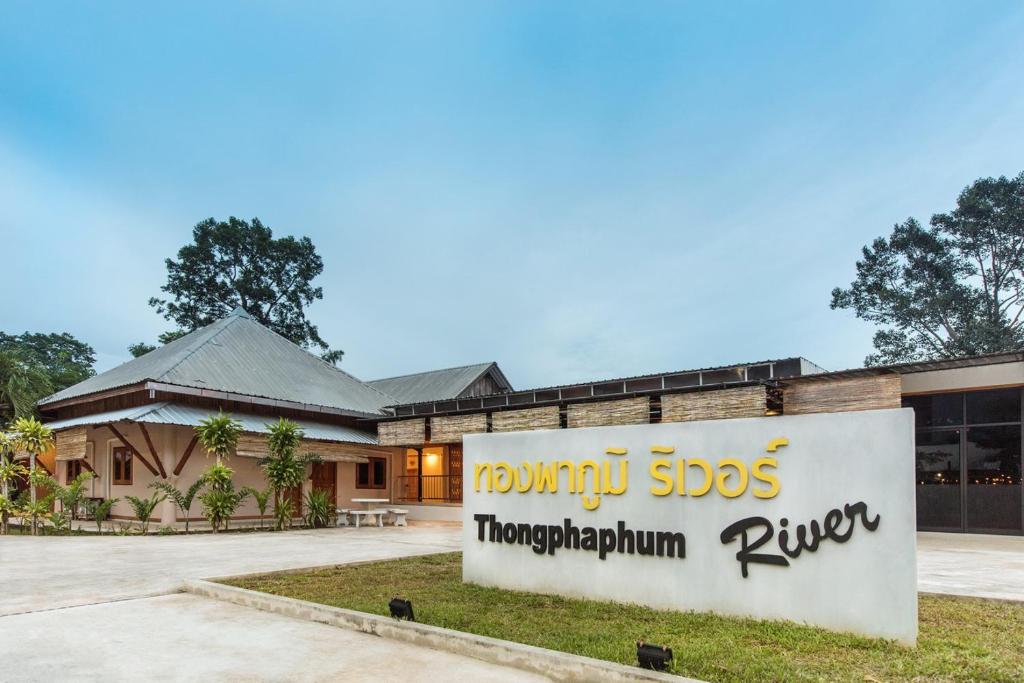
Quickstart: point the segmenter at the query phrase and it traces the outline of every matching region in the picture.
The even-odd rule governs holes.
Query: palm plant
[[[59,528],[65,524],[70,533],[71,522],[75,517],[78,507],[84,498],[86,483],[95,477],[95,473],[88,471],[83,471],[71,482],[65,486],[60,485],[54,478],[48,477],[47,484],[56,499],[61,502],[61,516],[53,518],[55,525]]]
[[[277,422],[267,425],[269,456],[261,460],[260,464],[267,480],[274,491],[275,519],[277,530],[291,526],[291,502],[284,499],[284,492],[293,487],[301,485],[305,477],[305,467],[310,462],[316,462],[320,460],[319,456],[307,454],[299,457],[296,453],[304,433],[298,424],[281,417]]]
[[[233,419],[230,415],[221,412],[200,421],[200,423],[195,429],[200,442],[209,454],[214,454],[217,460],[217,464],[221,464],[222,460],[234,452],[243,429],[241,423]]]
[[[227,529],[230,518],[249,494],[246,489],[236,490],[232,479],[233,471],[225,465],[219,463],[212,466],[202,477],[210,488],[198,496],[203,505],[204,515],[210,523],[214,534],[222,528]]]
[[[39,499],[36,494],[37,488],[45,487],[49,488],[52,478],[41,469],[28,472],[29,489],[21,493],[16,501],[17,513],[22,519],[23,525],[25,520],[29,521],[31,535],[37,535],[40,525],[40,520],[50,516],[54,495],[51,491]]]
[[[305,501],[306,505],[306,512],[303,519],[308,527],[313,528],[317,528],[329,526],[331,517],[333,512],[328,492],[323,490],[313,489],[307,493]]]
[[[162,495],[158,492],[153,494],[150,498],[142,498],[134,496],[125,496],[132,508],[135,515],[140,521],[142,526],[141,529],[143,534],[147,533],[149,524],[153,513],[157,505],[164,500],[166,496]]]
[[[149,486],[165,494],[166,497],[172,501],[185,518],[185,533],[189,534],[189,514],[191,506],[197,494],[207,483],[205,477],[199,477],[189,488],[184,491],[179,489],[167,482],[153,482]]]
[[[6,419],[33,416],[35,412],[36,402],[53,391],[52,383],[44,368],[32,362],[15,350],[0,350],[0,418]]]
[[[0,432],[0,502],[0,533],[6,535],[9,531],[9,518],[11,513],[17,509],[10,495],[10,483],[28,474],[28,469],[13,460],[14,450],[14,442],[5,432]]]
[[[259,512],[260,526],[261,530],[264,526],[264,519],[270,499],[273,493],[273,487],[269,485],[261,491],[249,486],[243,487],[242,491],[253,497]]]
[[[53,437],[52,430],[44,425],[33,417],[19,417],[10,424],[13,432],[13,444],[15,449],[25,451],[29,454],[29,475],[34,474],[36,458],[42,453],[49,449],[53,444]],[[30,487],[30,499],[33,505],[36,501],[36,488],[33,483]],[[36,532],[36,527],[33,523],[32,530],[33,536]]]
[[[113,505],[120,499],[116,498],[110,498],[99,501],[94,501],[89,504],[89,512],[96,522],[98,534],[102,534],[102,523],[108,519]]]

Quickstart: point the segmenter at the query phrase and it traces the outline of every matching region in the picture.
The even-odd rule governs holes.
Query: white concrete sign
[[[913,412],[908,409],[696,422],[466,435],[464,443],[464,580],[487,586],[642,604],[656,608],[705,611],[761,618],[777,618],[913,643],[917,634],[917,610]]]

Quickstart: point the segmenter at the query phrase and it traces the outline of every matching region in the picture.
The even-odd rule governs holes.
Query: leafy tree
[[[94,375],[95,351],[91,346],[77,339],[69,333],[35,333],[25,332],[20,335],[9,335],[0,331],[0,351],[12,351],[21,355],[26,361],[43,368],[50,381],[52,391],[59,391],[67,387],[80,382]]]
[[[4,422],[12,418],[29,417],[36,414],[36,404],[38,400],[54,392],[54,386],[45,368],[35,362],[21,350],[0,350],[0,422]]]
[[[260,464],[267,480],[274,491],[275,519],[277,529],[290,527],[293,513],[291,501],[283,495],[288,489],[301,485],[305,477],[305,471],[307,463],[319,461],[320,457],[310,454],[299,456],[297,452],[303,433],[298,424],[282,417],[276,422],[268,425],[268,444],[269,456],[261,460]]]
[[[61,522],[67,527],[67,531],[71,531],[71,522],[76,516],[78,507],[85,498],[85,484],[96,476],[93,472],[83,471],[66,485],[62,485],[55,479],[49,476],[47,484],[56,499],[61,502],[61,510],[64,514],[61,518]],[[59,528],[63,525],[55,520],[55,525]]]
[[[257,321],[303,347],[316,347],[329,354],[333,363],[340,359],[341,351],[330,352],[328,344],[320,337],[317,327],[307,320],[304,308],[323,297],[322,288],[310,284],[323,270],[323,262],[309,238],[282,237],[275,239],[271,229],[255,218],[250,222],[231,216],[226,222],[209,218],[197,224],[193,230],[193,242],[179,249],[176,260],[167,258],[168,281],[160,289],[171,298],[150,298],[149,304],[168,320],[177,324],[180,331],[188,332],[213,322],[240,306]],[[164,344],[171,339],[160,338]]]
[[[928,229],[912,218],[895,226],[890,238],[880,238],[862,249],[862,258],[856,263],[857,277],[848,289],[833,289],[831,305],[832,309],[852,309],[858,317],[881,326],[874,336],[875,353],[865,359],[866,366],[1015,350],[1024,346],[1024,171],[1018,177],[981,178],[962,191],[952,212],[933,215]]]
[[[49,492],[40,499],[37,495],[37,489],[49,485],[49,477],[42,469],[30,470],[28,477],[29,488],[21,493],[16,502],[19,516],[24,520],[29,519],[31,535],[37,535],[40,525],[40,520],[50,516],[54,497],[53,493]]]
[[[10,484],[26,475],[29,470],[14,460],[15,447],[12,438],[0,430],[0,492],[0,529],[0,533],[6,535],[9,531],[9,515],[17,509],[10,493]]]
[[[107,499],[96,501],[90,501],[89,506],[89,513],[93,518],[97,525],[97,530],[98,534],[102,534],[102,523],[108,519],[113,506],[120,498],[107,498]]]
[[[141,341],[129,345],[127,349],[132,356],[136,358],[140,357],[156,349],[156,346]]]
[[[213,415],[200,421],[199,425],[195,428],[199,441],[208,453],[216,456],[218,464],[222,463],[222,459],[230,455],[235,451],[240,436],[243,430],[241,423],[235,420],[228,414],[221,412],[217,415]]]
[[[34,509],[36,501],[36,485],[45,484],[45,478],[37,483],[35,478],[38,473],[35,467],[36,458],[42,453],[48,450],[53,444],[53,431],[34,418],[21,417],[14,420],[11,424],[13,435],[12,441],[15,450],[28,452],[29,456],[29,497]],[[33,516],[32,534],[36,533],[35,517]]]
[[[265,489],[259,490],[250,486],[246,486],[242,488],[242,492],[253,497],[259,512],[260,528],[264,527],[264,519],[273,491],[273,487],[268,485]]]
[[[236,490],[232,479],[233,471],[225,465],[219,462],[209,468],[203,477],[209,488],[199,496],[204,508],[204,514],[211,525],[214,534],[222,528],[227,529],[230,519],[244,500],[249,495],[246,489]]]
[[[167,482],[153,482],[149,486],[165,494],[175,505],[185,518],[185,533],[189,534],[189,512],[192,504],[197,494],[206,484],[205,478],[199,477],[193,484],[183,491],[179,489]]]
[[[136,517],[140,521],[142,526],[141,530],[143,534],[147,533],[149,524],[154,511],[157,505],[165,499],[165,496],[156,491],[150,498],[142,498],[130,495],[125,497],[131,506]]]

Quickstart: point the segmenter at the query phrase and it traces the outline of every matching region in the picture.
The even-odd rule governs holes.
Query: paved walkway
[[[930,533],[922,532],[918,534],[918,591],[1024,601],[1024,537],[987,535]]]
[[[425,681],[456,678],[475,681],[541,681],[537,676],[453,654],[175,592],[184,578],[203,578],[383,559],[459,549],[461,529],[450,526],[412,526],[404,528],[335,529],[279,533],[138,537],[0,537],[0,681],[102,680],[217,681]]]

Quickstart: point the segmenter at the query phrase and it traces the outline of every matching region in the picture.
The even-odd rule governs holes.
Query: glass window
[[[967,393],[967,416],[969,424],[1008,422],[1019,422],[1021,418],[1020,389],[1014,388],[1010,389],[972,392]]]
[[[918,432],[916,437],[917,523],[920,528],[961,530],[960,441],[960,429],[938,431]]]
[[[912,396],[903,398],[903,406],[913,408],[915,412],[915,423],[918,428],[927,427],[950,426],[963,424],[963,393],[951,393],[922,396]]]
[[[368,463],[357,463],[356,484],[357,488],[383,489],[387,487],[386,478],[386,459],[382,458],[370,457]]]
[[[113,451],[112,464],[113,474],[112,478],[115,485],[132,485],[132,453],[123,447],[115,447]]]
[[[1005,426],[976,427],[968,429],[966,443],[966,477],[967,489],[966,522],[969,530],[1006,530],[1019,531],[1021,527],[1021,433],[1019,425]]]

